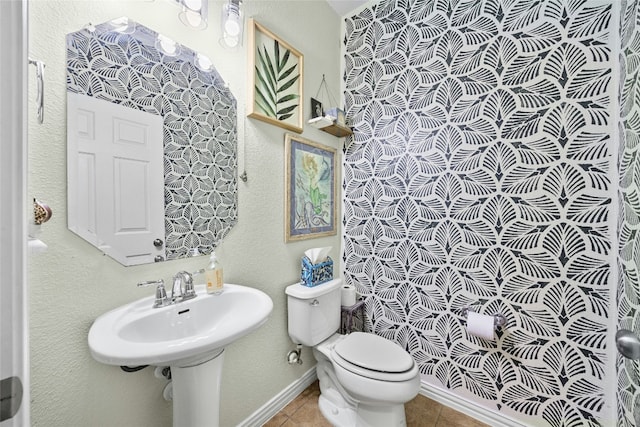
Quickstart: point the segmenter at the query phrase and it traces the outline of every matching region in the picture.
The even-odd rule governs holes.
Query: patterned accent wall
[[[620,194],[619,198],[620,214],[618,224],[620,240],[618,263],[619,281],[617,301],[618,309],[618,329],[628,329],[640,335],[640,249],[638,245],[640,241],[640,113],[640,81],[639,77],[640,65],[640,3],[636,1],[622,2],[621,10],[620,101],[620,134],[621,140],[618,164]],[[618,382],[617,407],[619,427],[631,427],[640,426],[640,362],[622,358],[618,353],[617,358]]]
[[[178,56],[167,56],[156,47],[156,32],[134,22],[135,30],[132,34],[114,31],[106,23],[96,26],[95,31],[80,30],[67,36],[67,90],[158,115],[163,117],[165,189],[165,237],[166,259],[174,259],[188,256],[190,248],[198,248],[201,253],[210,253],[237,222],[237,110],[235,98],[215,69],[206,71],[196,66],[196,52],[178,44]]]
[[[613,105],[611,36],[612,4],[581,0],[385,0],[345,19],[345,95],[347,116],[356,133],[345,146],[344,184],[344,278],[366,297],[367,328],[400,344],[414,356],[424,380],[531,425],[568,426],[598,426],[604,409],[605,352],[606,334],[613,288],[609,282],[615,258],[612,246],[611,206],[615,188],[609,178],[615,160],[612,156]],[[508,324],[493,343],[467,334],[461,309],[466,306],[484,314],[504,313]]]

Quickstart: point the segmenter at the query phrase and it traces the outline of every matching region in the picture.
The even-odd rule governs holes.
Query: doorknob
[[[620,329],[616,334],[616,346],[619,352],[623,357],[634,360],[640,359],[640,340],[632,331],[624,329]]]

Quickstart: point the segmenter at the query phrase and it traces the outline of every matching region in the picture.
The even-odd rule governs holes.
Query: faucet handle
[[[157,279],[159,280],[144,281],[137,284],[138,287],[144,287],[154,285],[164,285],[164,280],[162,279]]]
[[[203,268],[200,269],[195,271],[190,274],[193,280],[196,276],[204,275],[205,271],[205,269]]]
[[[155,300],[153,306],[153,308],[163,307],[171,304],[171,302],[167,295],[166,290],[164,286],[164,279],[157,279],[159,280],[146,281],[138,283],[137,286],[147,286],[156,285]]]
[[[184,275],[185,279],[183,283],[185,288],[182,291],[182,299],[185,300],[197,297],[195,290],[194,282],[193,281],[193,277],[204,273],[204,269],[200,269],[190,274],[186,272]]]

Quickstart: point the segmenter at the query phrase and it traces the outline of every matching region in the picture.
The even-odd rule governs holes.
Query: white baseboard
[[[317,379],[315,366],[309,370],[300,378],[292,383],[275,396],[238,425],[238,427],[258,427],[264,424],[280,411],[308,387]]]
[[[465,414],[493,427],[526,427],[526,425],[504,415],[463,398],[447,390],[435,387],[423,380],[421,382],[420,394],[457,411]]]

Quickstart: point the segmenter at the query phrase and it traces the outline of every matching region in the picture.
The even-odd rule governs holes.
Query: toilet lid
[[[358,332],[353,332],[346,337],[335,346],[334,351],[338,356],[352,364],[371,371],[390,373],[403,373],[410,370],[414,367],[414,362],[411,356],[398,345],[391,341],[373,334]]]

